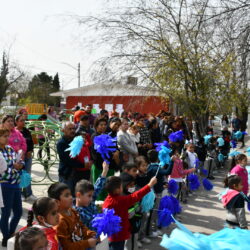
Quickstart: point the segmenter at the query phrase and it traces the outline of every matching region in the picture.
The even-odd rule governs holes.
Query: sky
[[[90,82],[89,74],[91,65],[100,55],[100,53],[91,52],[81,44],[81,32],[85,32],[68,16],[73,15],[87,16],[85,15],[97,15],[103,12],[107,4],[112,4],[107,0],[7,0],[0,0],[1,11],[0,20],[0,52],[8,51],[11,63],[16,64],[23,70],[33,75],[44,71],[51,75],[55,75],[58,71],[62,89],[77,88],[77,64],[81,63],[81,86],[89,84]]]

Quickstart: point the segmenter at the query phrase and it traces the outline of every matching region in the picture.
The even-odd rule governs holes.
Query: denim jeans
[[[2,191],[4,206],[1,210],[2,212],[0,222],[0,228],[4,239],[5,238],[9,238],[15,231],[20,219],[22,215],[22,206],[21,193],[21,189],[19,188],[13,188],[2,185],[2,187],[1,185]],[[9,217],[10,219],[11,212],[13,212],[13,216],[9,223]]]
[[[31,174],[32,160],[32,158],[25,158],[25,165],[24,170],[25,170],[30,174]],[[31,195],[32,195],[31,183],[28,187],[24,188],[22,193],[25,198],[29,197]]]

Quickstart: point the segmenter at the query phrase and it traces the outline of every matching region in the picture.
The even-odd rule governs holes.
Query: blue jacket
[[[157,184],[153,187],[156,194],[162,192],[164,188],[164,178],[166,175],[170,175],[172,171],[173,165],[173,161],[171,161],[169,166],[165,169],[166,168],[161,168],[159,165],[159,163],[150,163],[147,170],[148,176],[150,179],[155,176],[159,167],[160,167],[159,171],[157,175]]]

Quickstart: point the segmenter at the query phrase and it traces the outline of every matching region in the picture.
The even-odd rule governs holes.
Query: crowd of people
[[[28,215],[27,226],[23,228],[16,234],[15,249],[26,250],[33,249],[94,249],[99,243],[100,239],[91,223],[95,215],[100,213],[100,203],[102,209],[108,208],[113,209],[121,219],[121,231],[108,238],[110,250],[136,249],[142,248],[144,244],[150,244],[153,238],[163,235],[162,229],[159,225],[157,215],[160,199],[170,180],[177,181],[179,189],[176,197],[180,202],[187,203],[188,197],[192,192],[189,187],[188,176],[193,173],[206,177],[213,181],[214,168],[223,168],[230,152],[232,135],[241,129],[236,116],[232,122],[232,133],[228,128],[230,124],[222,119],[222,130],[220,135],[214,135],[213,127],[208,125],[205,137],[197,139],[193,127],[192,120],[163,111],[156,115],[124,112],[120,114],[116,112],[109,113],[102,109],[98,115],[91,113],[92,106],[88,105],[83,109],[76,105],[74,112],[73,121],[63,121],[62,126],[62,136],[57,143],[57,152],[59,159],[59,165],[58,170],[59,182],[51,185],[48,190],[48,197],[37,198],[33,195],[31,185],[23,189],[19,186],[22,168],[31,173],[32,159],[34,145],[31,133],[25,126],[28,112],[24,109],[19,110],[17,116],[5,115],[2,119],[0,130],[0,162],[1,184],[0,200],[1,212],[0,227],[3,237],[1,246],[6,246],[9,239],[15,234],[17,226],[22,215],[22,199],[34,202]],[[227,222],[232,226],[247,227],[244,211],[244,202],[247,198],[248,188],[247,172],[245,168],[247,164],[247,156],[240,154],[235,157],[230,174],[225,181],[225,186],[231,190],[222,197],[223,204],[228,211]],[[115,145],[109,156],[109,162],[105,161],[94,145],[95,137],[106,134],[115,139]],[[159,166],[159,153],[157,149],[157,143],[167,141],[171,149],[170,162],[162,167]],[[154,207],[147,213],[141,211],[140,203],[142,199],[152,189],[155,195]],[[68,150],[70,143],[78,136],[82,136],[84,141],[81,151],[77,156],[73,157]],[[183,135],[181,140],[171,141],[170,135],[181,130]],[[52,108],[50,115],[57,119],[57,115]],[[207,172],[200,171],[207,161]],[[41,145],[45,142],[41,135],[38,140]],[[242,189],[246,197],[241,194]],[[13,215],[10,221],[11,211]],[[48,147],[48,158],[50,156]]]

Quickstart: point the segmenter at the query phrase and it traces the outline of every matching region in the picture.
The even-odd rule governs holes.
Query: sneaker
[[[152,232],[149,236],[150,238],[154,238],[158,237],[158,233],[156,232]]]
[[[137,241],[137,246],[138,248],[142,248],[143,246],[141,242],[139,241]]]
[[[8,238],[7,240],[7,238],[3,238],[2,241],[2,245],[3,247],[7,247]]]
[[[33,202],[38,199],[37,198],[37,197],[32,194],[32,195],[29,196],[25,198],[25,201],[29,201]]]
[[[207,178],[207,179],[212,180],[216,179],[215,178],[214,176],[210,176],[208,177]]]
[[[163,234],[163,232],[159,229],[155,232],[157,232],[158,236],[162,236]]]
[[[145,237],[145,238],[142,239],[141,242],[146,244],[150,244],[151,242],[151,240]]]

